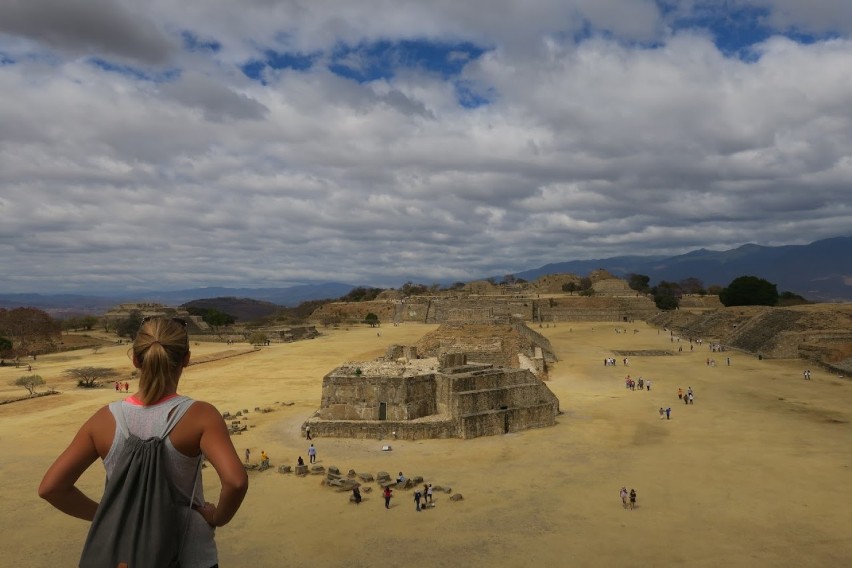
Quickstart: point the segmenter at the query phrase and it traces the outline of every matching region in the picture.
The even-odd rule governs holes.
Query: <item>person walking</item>
[[[311,464],[316,463],[316,449],[314,445],[311,443],[308,449],[309,461]]]
[[[630,503],[629,505],[629,509],[632,510],[635,508],[636,500],[637,495],[635,489],[631,488],[629,495],[629,499]]]
[[[132,346],[132,363],[139,371],[139,389],[135,394],[101,408],[82,426],[70,444],[47,470],[38,489],[38,495],[65,514],[92,522],[101,505],[82,492],[76,485],[79,478],[97,459],[101,459],[108,478],[121,467],[118,460],[132,440],[130,434],[144,441],[164,431],[170,420],[174,424],[167,436],[169,443],[161,445],[167,461],[166,474],[178,496],[193,508],[185,507],[186,538],[181,545],[179,563],[187,567],[212,567],[219,563],[213,528],[228,525],[240,507],[248,488],[248,477],[231,440],[221,413],[211,404],[180,395],[177,391],[182,373],[190,360],[189,341],[184,320],[157,317],[143,320]],[[201,459],[206,459],[218,475],[220,489],[217,504],[204,501]],[[178,527],[163,524],[162,531],[175,531]],[[122,519],[131,527],[135,527],[135,519]],[[117,540],[130,535],[116,534]]]
[[[383,490],[383,495],[385,503],[385,509],[389,509],[391,497],[392,497],[392,492],[391,488],[388,486]]]
[[[628,492],[625,485],[620,490],[619,494],[622,501],[623,507],[625,509],[627,509],[628,505]]]
[[[251,453],[249,448],[246,448],[245,451],[245,463],[247,463],[248,464],[250,460],[250,455]]]
[[[414,499],[416,506],[416,511],[420,511],[421,510],[420,505],[421,496],[422,496],[420,489],[416,489],[414,493]]]
[[[362,498],[359,487],[355,486],[352,490],[353,494],[353,499],[357,506],[362,500]]]
[[[671,408],[669,407],[668,406],[665,410],[666,418],[668,421],[670,418]]]
[[[305,429],[306,437],[307,440],[312,440],[311,433],[311,429],[309,425],[306,425]]]

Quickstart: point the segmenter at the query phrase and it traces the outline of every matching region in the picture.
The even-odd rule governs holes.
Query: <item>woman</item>
[[[127,398],[100,409],[83,425],[70,444],[47,471],[39,487],[39,495],[61,511],[91,522],[99,505],[75,487],[76,481],[97,458],[101,458],[109,478],[127,435],[117,423],[116,413],[123,415],[130,432],[143,439],[159,435],[171,414],[184,412],[168,436],[166,470],[179,493],[188,502],[201,472],[199,461],[205,457],[218,474],[222,486],[217,505],[204,501],[201,483],[197,484],[193,506],[197,514],[187,509],[189,516],[181,557],[181,567],[211,568],[218,565],[214,528],[227,524],[238,511],[248,487],[247,475],[232,443],[222,416],[211,404],[177,395],[178,383],[183,370],[189,364],[190,354],[186,323],[176,318],[152,318],[143,321],[131,350],[133,363],[140,373],[139,391]]]

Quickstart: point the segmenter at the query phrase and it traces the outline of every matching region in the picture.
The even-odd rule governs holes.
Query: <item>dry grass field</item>
[[[462,494],[463,501],[451,502],[445,493],[435,494],[436,508],[416,513],[411,492],[398,491],[388,511],[374,488],[359,507],[349,503],[347,495],[322,486],[319,477],[250,472],[250,489],[242,508],[231,524],[218,530],[221,565],[234,567],[559,566],[839,567],[852,565],[852,382],[813,368],[813,381],[803,381],[801,361],[756,359],[736,352],[710,354],[705,346],[679,353],[666,332],[640,323],[616,335],[613,324],[562,323],[542,329],[561,359],[552,369],[548,385],[560,399],[563,412],[555,427],[475,440],[400,441],[316,439],[319,464],[364,472],[401,471]],[[125,345],[40,356],[33,369],[63,394],[0,406],[0,533],[3,542],[0,566],[75,567],[88,524],[59,513],[37,498],[36,489],[44,471],[90,414],[118,396],[111,389],[79,390],[60,375],[64,368],[91,365],[131,369]],[[232,412],[248,407],[251,429],[233,438],[238,452],[267,450],[273,465],[292,464],[307,451],[299,426],[318,407],[323,375],[343,361],[376,357],[391,343],[412,344],[434,326],[407,324],[395,328],[334,330],[315,340],[272,346],[253,353],[192,365],[185,374],[179,391]],[[25,391],[5,385],[25,372],[6,366],[0,369],[0,399],[17,397]],[[95,497],[103,488],[103,470],[97,463],[83,477],[79,486]],[[193,347],[195,356],[211,358],[236,346],[203,342]],[[624,511],[617,492],[623,484],[638,491],[638,507]],[[625,374],[653,380],[650,393],[624,389]],[[631,355],[625,369],[622,352],[672,350],[671,356]],[[692,386],[696,404],[685,407],[675,390]],[[217,492],[215,475],[207,469],[204,486],[210,501]],[[671,420],[659,420],[659,407],[672,407]],[[606,356],[615,356],[619,366],[603,367]],[[254,407],[274,407],[271,413],[255,413]],[[707,366],[706,357],[715,357],[716,367]],[[389,442],[394,451],[380,451]]]

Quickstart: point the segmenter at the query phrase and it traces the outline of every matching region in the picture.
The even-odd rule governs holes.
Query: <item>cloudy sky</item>
[[[849,233],[852,226],[852,3],[847,0],[393,0],[0,0],[0,292],[174,289],[213,285],[260,287],[326,281],[397,287],[406,281],[433,283],[515,272],[555,262],[630,254],[676,254],[697,248],[726,249],[750,242],[767,245],[798,244]]]

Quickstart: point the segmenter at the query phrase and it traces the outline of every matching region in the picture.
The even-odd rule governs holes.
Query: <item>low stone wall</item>
[[[467,439],[516,432],[531,428],[540,428],[554,425],[556,416],[558,412],[558,406],[553,403],[544,403],[533,407],[517,408],[512,408],[504,410],[499,410],[460,417],[460,438]]]
[[[386,440],[392,440],[396,439],[411,440],[446,438],[458,438],[460,435],[457,422],[451,420],[417,421],[399,421],[357,420],[351,421],[339,420],[329,421],[316,418],[312,418],[305,423],[310,425],[312,436]]]

